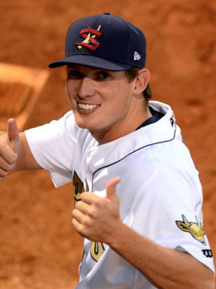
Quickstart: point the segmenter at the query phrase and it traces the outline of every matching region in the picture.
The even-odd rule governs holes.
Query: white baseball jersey
[[[100,146],[88,130],[79,128],[75,123],[74,117],[72,112],[67,113],[63,118],[41,127],[25,131],[29,145],[36,160],[44,169],[48,170],[56,187],[63,185],[73,179],[75,199],[78,201],[82,192],[88,190],[102,197],[106,195],[105,187],[108,181],[114,177],[121,176],[121,181],[117,187],[117,193],[120,198],[120,213],[122,221],[139,233],[162,246],[181,251],[186,251],[214,271],[213,258],[202,222],[202,204],[203,200],[202,189],[197,172],[189,152],[182,140],[180,129],[176,124],[172,110],[168,105],[151,101],[149,105],[156,112],[163,115],[158,121],[150,123],[125,136]],[[111,249],[108,245],[84,239],[84,250],[83,259],[80,266],[80,282],[76,289],[106,289],[111,288],[132,289],[151,289],[156,288],[136,269]]]

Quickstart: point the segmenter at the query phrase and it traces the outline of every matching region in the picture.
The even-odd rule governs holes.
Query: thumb
[[[19,136],[19,133],[16,121],[14,120],[16,119],[12,119],[12,118],[8,120],[8,125],[7,123],[8,127],[7,131],[8,135],[8,138],[10,142],[15,142]]]
[[[115,201],[118,197],[116,192],[116,188],[117,184],[121,181],[120,177],[116,177],[112,179],[107,183],[106,188],[107,198],[111,200],[111,201]]]

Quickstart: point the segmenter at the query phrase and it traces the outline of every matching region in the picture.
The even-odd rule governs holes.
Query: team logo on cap
[[[141,59],[141,55],[136,51],[134,53],[134,60],[136,61]]]
[[[201,243],[206,245],[205,239],[204,234],[205,236],[205,230],[201,223],[198,220],[196,216],[196,223],[194,222],[189,222],[185,216],[183,214],[182,216],[183,222],[181,221],[176,221],[176,223],[179,229],[186,232],[190,233],[197,241],[201,242]]]
[[[100,44],[99,43],[95,38],[97,37],[101,37],[102,33],[100,31],[101,25],[98,26],[97,30],[96,30],[89,27],[80,31],[80,37],[84,38],[84,41],[80,43],[76,43],[78,49],[82,49],[82,47],[85,47],[91,50],[96,50]]]

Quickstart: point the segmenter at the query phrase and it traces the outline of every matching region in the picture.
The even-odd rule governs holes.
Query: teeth
[[[97,108],[97,105],[89,104],[84,104],[78,103],[78,107],[86,110],[91,110],[95,108],[96,106]]]

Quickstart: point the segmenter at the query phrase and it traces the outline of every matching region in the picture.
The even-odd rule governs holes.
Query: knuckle
[[[80,197],[82,201],[84,201],[89,197],[90,193],[88,192],[84,192],[80,195],[82,196]]]
[[[78,210],[82,207],[82,202],[80,201],[76,203],[75,208],[75,209],[79,209]]]
[[[94,205],[98,208],[99,208],[103,206],[103,202],[102,199],[98,198],[96,200],[95,198]]]
[[[11,164],[13,164],[17,159],[17,155],[13,150],[8,144],[5,144],[0,146],[0,156],[7,162]]]
[[[1,159],[0,162],[0,168],[3,173],[5,172],[8,173],[11,171],[12,171],[12,170],[14,166],[13,164],[8,163],[5,161]]]
[[[15,163],[17,159],[17,157],[18,157],[16,153],[13,152],[11,155],[11,160],[10,158],[11,163]]]
[[[90,227],[92,225],[92,221],[91,218],[86,217],[86,219],[85,217],[82,223],[84,227]]]
[[[0,169],[0,177],[6,177],[9,173],[9,172],[2,169]]]
[[[86,236],[88,232],[85,227],[86,226],[80,226],[79,231],[79,232],[82,236]]]
[[[91,218],[95,219],[97,216],[97,210],[93,209],[91,209],[88,214]]]
[[[8,158],[7,159],[8,163],[13,164],[16,162],[17,156],[12,150],[11,150],[9,154],[8,153]]]
[[[71,212],[73,218],[75,215],[75,210],[77,209],[73,209],[72,214]]]
[[[72,215],[75,219],[76,218],[79,212],[76,208],[72,211]]]
[[[105,203],[104,199],[99,199],[94,203],[95,209],[96,211],[103,210],[106,206],[106,201]]]

